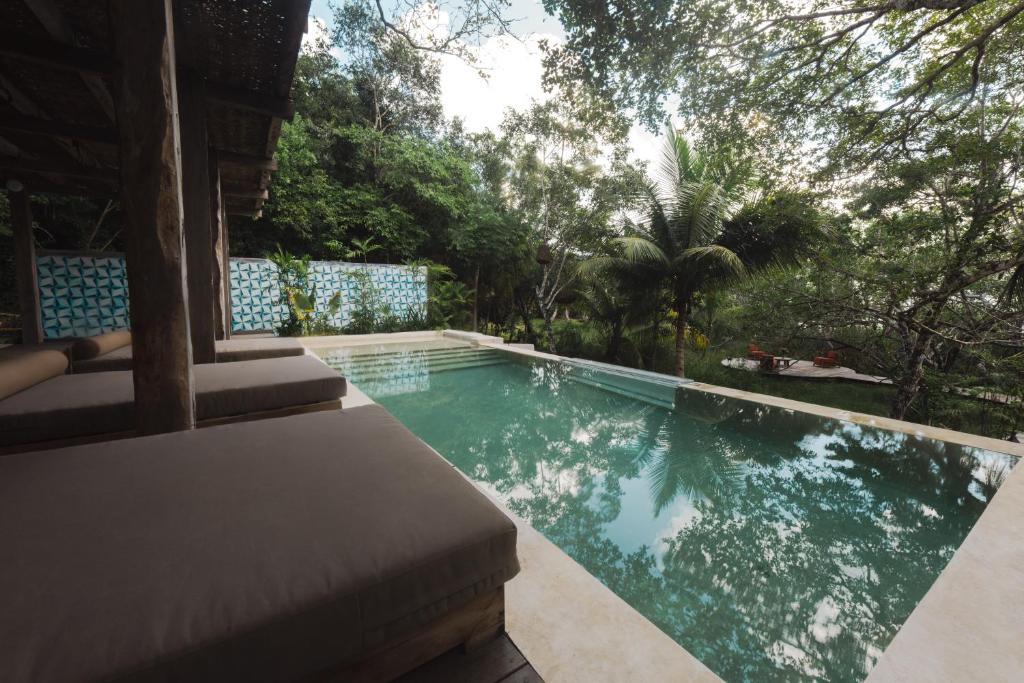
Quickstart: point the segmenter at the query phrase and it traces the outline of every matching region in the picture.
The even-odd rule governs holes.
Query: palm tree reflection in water
[[[382,403],[411,429],[466,472],[727,681],[862,680],[973,525],[1013,461],[1007,456],[824,419],[684,389],[678,390],[673,410],[579,383],[577,373],[559,364],[508,364],[433,374],[427,392],[380,398]]]

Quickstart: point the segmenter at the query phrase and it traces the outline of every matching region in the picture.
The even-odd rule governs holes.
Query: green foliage
[[[588,264],[587,271],[598,277],[607,274],[619,277],[623,283],[636,283],[648,291],[662,289],[669,291],[676,328],[676,374],[684,375],[684,351],[686,344],[701,349],[709,346],[707,336],[691,327],[690,318],[700,299],[766,269],[797,265],[816,247],[820,222],[809,196],[786,190],[744,203],[751,173],[743,164],[735,163],[728,154],[707,156],[694,149],[683,136],[670,128],[666,131],[664,161],[653,185],[647,190],[648,216],[642,224],[628,223],[628,234],[612,241],[619,246],[618,253],[596,258]]]
[[[309,255],[299,258],[279,248],[267,257],[277,268],[281,302],[286,308],[288,316],[276,329],[277,334],[284,336],[305,336],[338,334],[340,330],[330,322],[340,309],[341,303],[341,292],[335,292],[328,301],[326,309],[318,312],[317,305],[316,286],[309,282]]]
[[[381,292],[372,282],[368,272],[361,270],[348,272],[347,276],[354,282],[357,291],[355,305],[351,312],[349,321],[342,330],[344,334],[361,334],[388,333],[420,330],[424,329],[425,315],[421,308],[412,307],[403,317],[396,313]]]

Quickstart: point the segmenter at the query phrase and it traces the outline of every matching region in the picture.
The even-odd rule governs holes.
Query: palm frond
[[[639,236],[624,236],[613,240],[622,249],[622,256],[627,262],[635,264],[668,265],[670,260],[663,250],[653,241]]]
[[[710,244],[715,240],[720,231],[725,211],[726,199],[719,186],[710,182],[683,182],[677,187],[673,201],[672,211],[668,222],[678,248],[683,249]]]
[[[739,256],[731,250],[721,245],[712,244],[688,249],[682,252],[676,259],[676,263],[684,267],[698,264],[710,267],[721,277],[732,277],[739,278],[744,276],[747,270]]]

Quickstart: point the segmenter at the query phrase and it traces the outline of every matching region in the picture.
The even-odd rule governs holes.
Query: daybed
[[[0,400],[0,453],[52,447],[95,440],[131,436],[134,429],[134,385],[131,371],[100,372],[75,375],[58,374],[60,368],[52,368],[49,374],[24,383],[27,387]],[[337,409],[346,391],[345,379],[313,355],[194,366],[197,421],[203,426],[233,420],[246,420],[314,410]],[[61,355],[52,351],[42,351],[19,362]]]
[[[10,683],[56,683],[86,681],[206,681],[389,680],[458,645],[481,643],[504,631],[503,584],[518,572],[515,525],[453,468],[377,405],[287,417],[0,458],[0,547],[8,561],[0,562],[0,680]]]
[[[305,355],[306,348],[296,339],[284,337],[239,337],[227,340],[215,341],[216,361],[220,363]],[[102,347],[102,353],[94,354],[84,350],[85,339],[77,343],[73,352],[72,373],[85,373],[132,369],[132,349],[128,332],[126,341],[112,348]]]

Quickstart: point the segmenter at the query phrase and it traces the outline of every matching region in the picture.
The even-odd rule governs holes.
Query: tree
[[[748,171],[728,158],[704,157],[683,137],[670,128],[666,131],[664,160],[654,185],[648,189],[649,215],[642,224],[630,224],[626,235],[615,240],[622,249],[618,255],[596,259],[591,269],[643,273],[651,280],[663,282],[670,291],[675,321],[675,374],[685,377],[685,346],[692,333],[689,325],[694,303],[700,294],[713,291],[763,270],[797,263],[806,253],[817,227],[817,218],[805,202],[786,201],[787,192],[768,196],[742,206],[747,193]]]
[[[902,420],[920,394],[928,371],[949,373],[971,356],[979,363],[987,346],[996,357],[1009,357],[1024,350],[1024,230],[1019,209],[1024,199],[1020,186],[1024,134],[1015,107],[999,102],[973,108],[943,127],[933,128],[930,139],[919,148],[885,158],[860,184],[850,208],[852,224],[844,241],[829,253],[826,270],[837,276],[824,278],[812,289],[792,293],[792,301],[804,310],[807,321],[821,328],[830,326],[833,336],[850,335],[851,330],[873,329],[895,342],[890,348],[874,342],[883,352],[877,362],[898,386],[889,414]]]
[[[624,145],[625,127],[619,118],[598,118],[587,102],[571,102],[560,98],[534,104],[528,112],[509,112],[503,125],[513,163],[508,185],[510,206],[532,226],[534,247],[539,270],[533,286],[533,300],[544,322],[547,347],[553,353],[557,352],[552,322],[558,299],[576,280],[575,266],[577,262],[599,251],[613,234],[613,220],[628,208],[642,177],[642,172],[628,162]]]
[[[814,134],[826,148],[844,152],[832,156],[835,162],[850,163],[851,146],[866,145],[865,153],[911,140],[923,128],[961,116],[977,99],[986,84],[991,94],[1020,92],[1024,78],[1019,66],[1024,50],[1024,4],[1018,0],[848,0],[840,5],[824,0],[796,3],[789,0],[707,0],[617,4],[599,9],[585,0],[544,0],[545,8],[559,16],[568,36],[563,47],[551,48],[548,60],[549,78],[564,86],[576,82],[625,110],[637,111],[651,123],[659,120],[668,101],[678,102],[678,112],[721,143],[746,137],[765,138],[775,150],[780,137],[798,146]]]

